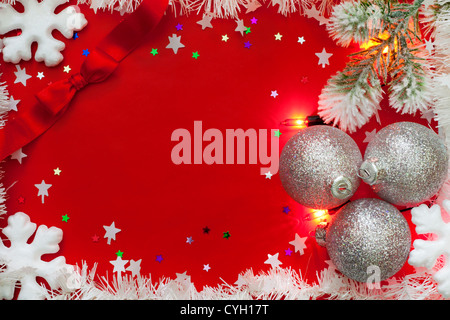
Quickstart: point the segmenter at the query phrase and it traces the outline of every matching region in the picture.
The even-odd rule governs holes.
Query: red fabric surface
[[[115,260],[117,250],[123,251],[123,260],[141,260],[141,275],[151,275],[154,282],[186,271],[199,290],[205,285],[215,286],[223,281],[233,284],[239,273],[251,268],[255,273],[268,270],[267,254],[278,254],[283,266],[299,270],[312,282],[316,279],[316,272],[328,266],[326,250],[316,244],[314,238],[308,237],[304,254],[285,254],[296,234],[302,237],[309,236],[318,221],[304,221],[311,211],[292,201],[282,187],[277,173],[270,180],[260,173],[261,164],[207,164],[175,165],[171,159],[171,150],[178,143],[171,141],[172,131],[181,128],[189,130],[194,140],[194,121],[202,121],[203,132],[209,128],[217,128],[225,135],[226,129],[280,129],[279,148],[298,130],[279,125],[284,119],[315,114],[319,95],[328,78],[344,66],[348,56],[355,48],[340,48],[329,38],[324,26],[314,20],[294,14],[287,18],[276,12],[275,6],[240,15],[251,32],[243,36],[235,30],[236,22],[230,19],[212,19],[213,28],[202,29],[198,22],[202,16],[176,16],[169,10],[157,27],[134,52],[121,62],[115,73],[104,82],[87,86],[76,95],[64,116],[46,133],[22,149],[26,156],[21,164],[8,158],[1,167],[5,172],[3,183],[8,190],[7,215],[20,211],[27,213],[33,222],[61,228],[65,234],[58,255],[64,255],[68,263],[75,264],[85,261],[92,267],[96,261],[99,275],[112,274],[113,267],[109,261]],[[33,61],[20,63],[32,77],[25,86],[14,83],[15,65],[2,63],[3,80],[7,81],[11,95],[20,100],[19,113],[35,103],[34,95],[49,83],[64,79],[78,71],[85,58],[82,54],[84,49],[93,49],[122,18],[119,13],[100,12],[96,14],[86,6],[80,6],[90,23],[75,39],[67,40],[54,34],[66,43],[65,60],[58,66],[51,69]],[[374,119],[352,136],[364,152],[365,146],[365,133],[397,121],[413,121],[428,125],[425,119],[397,114],[383,101],[380,126]],[[179,35],[184,46],[176,54],[166,47],[172,34]],[[121,230],[108,246],[103,226],[113,223]],[[52,185],[43,204],[35,186],[43,180]],[[324,49],[333,54],[328,65],[322,68],[315,53],[319,53]],[[362,183],[353,199],[374,196],[368,186]],[[411,271],[407,263],[398,276]],[[73,70],[68,74],[62,71],[67,64]],[[46,78],[36,79],[37,72],[44,72]],[[279,32],[283,36],[280,42],[273,36]],[[66,213],[70,218],[67,223],[60,218]],[[56,167],[62,170],[59,176],[53,174]],[[292,210],[287,214],[282,211],[286,205]],[[302,36],[306,39],[302,45],[296,40]],[[279,94],[275,99],[270,95],[275,89]],[[150,53],[153,48],[159,49],[155,57]],[[212,268],[208,271],[202,270],[207,263]],[[226,42],[221,40],[226,33],[230,39]],[[248,41],[252,44],[248,50],[243,44]],[[193,59],[192,53],[197,51],[200,57]],[[177,23],[183,25],[181,32],[176,29]],[[91,240],[96,234],[99,238],[98,243]],[[223,233],[229,231],[230,238],[224,238]],[[192,237],[193,243],[186,243],[187,237]],[[156,261],[157,254],[164,259],[160,262]],[[257,24],[250,23],[253,17],[257,18]],[[404,215],[410,222],[410,212]],[[202,232],[205,227],[210,229],[209,233]]]

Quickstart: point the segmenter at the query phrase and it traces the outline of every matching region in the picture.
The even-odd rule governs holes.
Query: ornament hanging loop
[[[366,183],[370,185],[374,185],[377,181],[379,177],[378,176],[378,170],[375,164],[376,160],[370,159],[369,160],[365,160],[361,165],[359,170],[357,174],[359,178],[360,178]]]
[[[351,181],[347,178],[343,176],[340,176],[334,180],[332,185],[331,188],[331,192],[334,197],[340,199],[344,199],[348,197],[353,194],[353,189]]]

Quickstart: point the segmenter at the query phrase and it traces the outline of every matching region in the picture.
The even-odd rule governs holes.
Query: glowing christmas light
[[[286,126],[288,126],[300,128],[304,128],[315,125],[320,125],[324,124],[323,120],[317,115],[313,115],[315,116],[309,116],[305,118],[292,118],[283,120],[280,124]]]

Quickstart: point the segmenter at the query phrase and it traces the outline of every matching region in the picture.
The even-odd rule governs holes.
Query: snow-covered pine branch
[[[354,132],[368,121],[373,115],[377,113],[382,96],[382,91],[381,84],[377,75],[372,66],[374,57],[360,61],[357,65],[349,64],[345,69],[329,79],[319,98],[318,115],[327,123],[333,122],[333,124],[339,126],[343,131]]]
[[[375,2],[374,4],[364,1],[359,2],[351,1],[347,1],[334,7],[329,21],[328,30],[331,37],[340,45],[346,47],[351,43],[354,42],[361,44],[366,42],[380,34],[382,18],[383,14],[380,7]]]
[[[339,126],[343,130],[354,132],[368,121],[376,112],[382,97],[381,83],[390,86],[390,105],[399,112],[413,114],[419,111],[425,112],[431,103],[430,84],[430,77],[427,68],[419,62],[424,50],[417,45],[421,42],[418,17],[419,10],[424,0],[415,0],[413,4],[403,3],[387,0],[374,0],[370,1],[347,1],[335,6],[327,27],[330,34],[340,45],[348,46],[351,42],[362,44],[372,41],[368,48],[354,54],[344,70],[330,79],[319,97],[319,114],[326,123],[332,123]]]

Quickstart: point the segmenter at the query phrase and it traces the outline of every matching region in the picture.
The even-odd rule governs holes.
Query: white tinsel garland
[[[251,269],[239,274],[240,284],[231,285],[225,282],[214,287],[206,286],[199,292],[188,277],[180,279],[165,278],[153,283],[151,276],[114,276],[112,280],[107,277],[95,278],[96,265],[90,271],[84,262],[81,268],[77,270],[75,275],[69,275],[61,281],[62,290],[48,293],[47,299],[61,300],[213,300],[233,299],[244,300],[308,300],[312,299],[367,300],[444,300],[437,290],[437,283],[433,280],[431,272],[421,271],[408,275],[401,279],[391,279],[386,285],[382,284],[378,287],[370,288],[366,284],[354,281],[340,274],[332,267],[327,268],[317,273],[317,282],[311,284],[304,280],[301,273],[289,268],[273,268],[266,272],[262,271],[255,275]],[[68,282],[71,288],[66,287]]]
[[[0,82],[0,131],[4,126],[6,121],[7,115],[9,108],[8,109],[9,99],[9,95],[7,89],[7,87],[5,83]],[[6,208],[5,204],[6,198],[6,191],[2,183],[0,183],[0,217],[6,213]],[[1,169],[0,172],[0,181],[2,180],[4,173]],[[0,73],[0,77],[1,79],[1,75]]]
[[[440,132],[446,140],[448,146],[450,146],[450,4],[448,0],[437,0],[425,8],[425,16],[424,20],[430,22],[429,30],[432,30],[429,41],[433,40],[433,47],[434,51],[432,57],[433,68],[432,73],[433,79],[431,83],[431,91],[434,98],[433,108],[435,115],[435,119],[438,123]],[[450,194],[450,169],[448,178],[441,190],[437,202],[439,205],[443,199],[449,198]],[[435,11],[435,5],[440,6],[439,10]]]
[[[278,13],[285,15],[297,12],[304,14],[305,10],[315,7],[322,15],[330,11],[335,0],[169,0],[169,9],[175,14],[185,15],[191,13],[195,13],[200,14],[205,12],[212,13],[215,18],[237,18],[241,12],[245,13],[250,3],[258,5],[278,6]],[[131,12],[139,5],[142,0],[78,0],[78,4],[87,4],[96,9],[103,9],[108,11],[119,10],[123,10],[127,12]],[[3,0],[12,2],[13,0]]]

